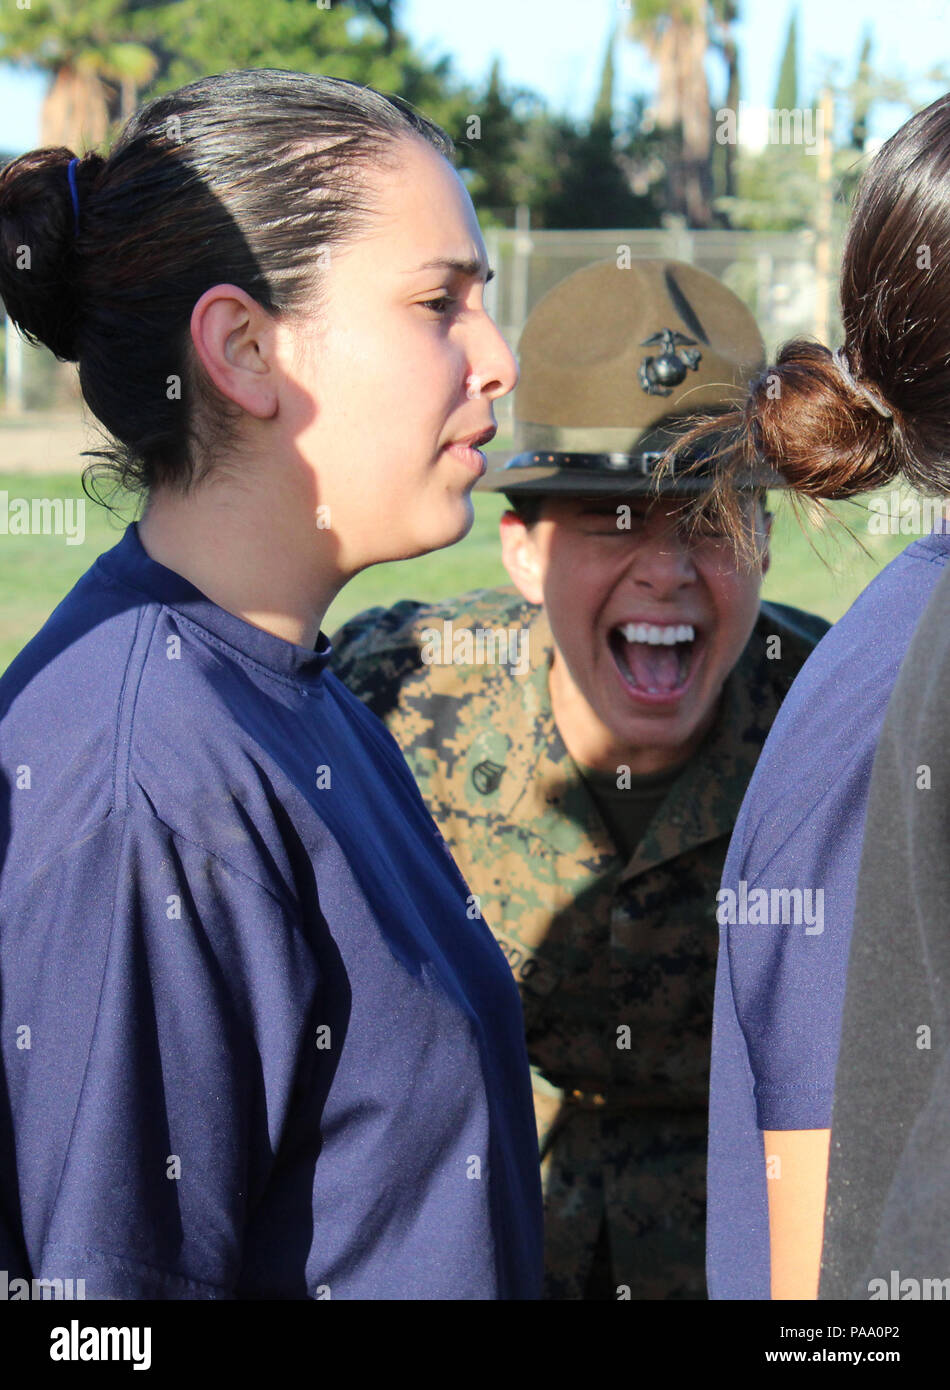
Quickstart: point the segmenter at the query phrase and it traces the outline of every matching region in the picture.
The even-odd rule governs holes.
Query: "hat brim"
[[[507,463],[491,466],[475,485],[475,490],[517,495],[583,497],[655,495],[659,493],[684,496],[697,496],[710,491],[713,480],[709,475],[694,471],[665,477],[661,488],[657,489],[653,470],[645,468],[639,458],[631,458],[627,466],[605,462],[602,467],[570,467],[570,455],[544,454],[545,462],[531,463],[526,455],[517,455]],[[737,490],[748,491],[765,488],[785,488],[787,484],[783,476],[773,470],[763,468],[739,476],[733,481]]]

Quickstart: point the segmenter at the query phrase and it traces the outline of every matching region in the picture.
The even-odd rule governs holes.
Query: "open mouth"
[[[616,666],[628,689],[639,695],[661,700],[676,698],[685,691],[695,669],[702,644],[702,636],[692,624],[656,625],[641,623],[627,623],[611,628],[608,640]]]

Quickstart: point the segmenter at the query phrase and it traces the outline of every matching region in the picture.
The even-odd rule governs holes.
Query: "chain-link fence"
[[[822,277],[816,267],[817,239],[814,232],[772,233],[748,231],[690,231],[685,229],[570,231],[488,228],[485,233],[486,246],[497,275],[487,288],[486,305],[510,344],[517,345],[525,319],[542,295],[571,272],[595,261],[626,255],[635,258],[670,258],[692,263],[722,279],[746,304],[757,319],[770,355],[785,340],[799,333],[812,334],[828,325],[828,343],[840,341],[836,288],[840,246],[832,246],[832,278]],[[76,399],[74,367],[63,367],[44,349],[35,349],[5,333],[0,334],[6,412],[65,407]],[[510,418],[510,397],[496,405],[500,425],[505,425]]]
[[[34,347],[20,336],[0,307],[0,380],[2,384],[3,412],[5,416],[16,416],[38,411],[69,410],[77,405],[80,397],[76,365],[61,363],[45,347]]]
[[[485,233],[486,248],[497,275],[487,288],[487,307],[511,345],[516,345],[526,318],[539,299],[554,285],[574,271],[597,260],[616,260],[620,257],[674,259],[691,263],[721,279],[755,314],[770,357],[779,345],[795,335],[829,331],[829,345],[841,340],[836,284],[841,247],[832,246],[832,280],[820,276],[816,267],[817,236],[811,231],[776,233],[719,230],[695,231],[680,229],[568,231],[489,228]],[[510,397],[495,404],[500,424],[510,420]]]

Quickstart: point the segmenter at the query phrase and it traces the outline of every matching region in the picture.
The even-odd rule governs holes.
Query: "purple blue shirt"
[[[84,575],[0,680],[0,1049],[0,1252],[12,1277],[85,1279],[86,1298],[478,1299],[539,1297],[541,1274],[541,1202],[537,1149],[519,993],[389,732],[327,669],[333,649],[322,633],[315,650],[293,645],[224,610],[145,552],[135,526]]]
[[[874,580],[813,651],[789,691],[764,746],[740,810],[727,857],[719,900],[720,942],[715,994],[711,1065],[707,1227],[707,1285],[711,1299],[769,1299],[770,1287],[767,1193],[763,1130],[829,1129],[857,880],[872,765],[885,710],[910,638],[950,555],[950,536],[938,531],[909,545]]]

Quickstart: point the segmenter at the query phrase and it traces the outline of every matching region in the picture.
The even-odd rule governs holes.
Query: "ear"
[[[190,322],[191,337],[196,355],[211,381],[220,393],[257,418],[270,419],[276,414],[278,403],[276,360],[274,349],[274,322],[258,303],[238,287],[230,284],[219,284],[206,291],[194,305]]]
[[[535,536],[537,525],[529,529],[512,510],[506,510],[499,520],[502,557],[502,561],[513,583],[525,599],[532,603],[540,605],[543,601],[542,567]]]

